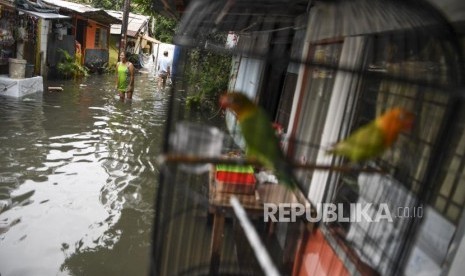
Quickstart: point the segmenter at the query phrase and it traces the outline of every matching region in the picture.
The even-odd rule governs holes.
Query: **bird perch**
[[[228,164],[245,165],[262,166],[256,159],[231,157],[204,157],[198,156],[176,155],[169,154],[167,155],[162,155],[159,159],[160,163],[173,164],[179,163],[188,164],[203,164],[207,163],[220,164]],[[340,172],[346,173],[353,172],[376,173],[380,174],[384,174],[388,173],[384,170],[375,168],[358,168],[350,165],[346,165],[338,166],[317,164],[299,163],[293,163],[291,164],[294,169],[313,170],[318,170]]]

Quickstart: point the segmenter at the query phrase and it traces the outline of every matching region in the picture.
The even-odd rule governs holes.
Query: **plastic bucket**
[[[15,79],[21,79],[25,77],[26,61],[27,60],[22,59],[18,59],[10,58],[9,61],[9,77]]]

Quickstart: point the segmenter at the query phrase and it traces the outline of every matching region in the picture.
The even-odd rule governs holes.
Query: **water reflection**
[[[0,117],[2,121],[0,140],[0,275],[147,275],[151,226],[153,219],[153,201],[158,179],[158,173],[155,161],[160,148],[167,109],[168,95],[162,92],[155,91],[155,80],[148,75],[137,75],[133,101],[121,102],[111,89],[114,84],[114,76],[92,76],[81,83],[63,82],[48,83],[49,86],[63,86],[63,92],[48,92],[25,99],[0,98]]]

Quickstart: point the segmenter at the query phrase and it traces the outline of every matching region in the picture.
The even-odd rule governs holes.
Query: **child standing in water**
[[[123,51],[120,55],[120,62],[117,63],[116,68],[117,75],[116,82],[116,88],[122,101],[126,98],[128,99],[132,99],[132,95],[134,90],[134,67],[132,63],[127,60],[127,56]]]

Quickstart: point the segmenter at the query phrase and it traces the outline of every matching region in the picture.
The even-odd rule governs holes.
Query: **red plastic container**
[[[215,181],[217,192],[237,193],[242,194],[253,194],[255,191],[256,178],[255,178],[252,167],[246,166],[218,165],[215,169]]]

